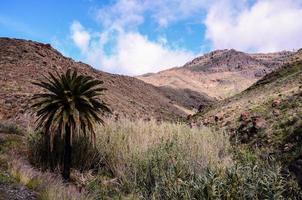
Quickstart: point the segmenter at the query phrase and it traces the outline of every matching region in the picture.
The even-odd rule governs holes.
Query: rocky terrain
[[[0,200],[33,200],[37,199],[35,196],[35,194],[26,188],[26,187],[18,185],[19,184],[5,183],[1,183],[0,181]],[[7,176],[9,176],[8,174]]]
[[[157,73],[139,76],[138,78],[148,83],[150,83],[156,86],[187,89],[200,93],[206,94],[213,98],[222,99],[229,97],[246,89],[262,77],[276,69],[288,61],[288,59],[295,53],[286,51],[274,53],[260,54],[262,53],[254,54],[249,54],[230,49],[232,50],[217,50],[194,59],[183,66],[178,68],[174,68]]]
[[[302,169],[301,145],[302,121],[302,51],[300,50],[293,55],[284,66],[265,76],[243,92],[234,96],[221,101],[212,106],[205,109],[195,115],[192,119],[192,126],[197,125],[204,125],[224,129],[231,135],[233,143],[237,146],[243,146],[254,151],[261,157],[274,157],[297,176],[300,185],[302,185],[302,179],[301,175]]]
[[[69,195],[70,199],[79,199],[87,194],[85,189],[91,189],[90,183],[102,187],[93,187],[96,195],[102,196],[105,189],[108,195],[121,194],[131,198],[119,188],[122,182],[119,178],[121,170],[116,170],[116,165],[127,172],[139,171],[148,167],[133,168],[125,168],[126,164],[131,163],[133,157],[127,154],[124,161],[124,153],[131,150],[139,152],[151,153],[157,148],[151,148],[153,144],[161,144],[164,137],[159,137],[158,132],[164,136],[174,138],[172,134],[166,132],[170,129],[186,139],[179,140],[185,149],[175,148],[175,155],[184,155],[185,157],[175,157],[181,162],[187,155],[198,154],[205,149],[209,151],[204,155],[210,155],[212,151],[208,143],[214,139],[213,147],[217,147],[218,142],[226,143],[222,150],[228,153],[236,151],[232,156],[232,162],[244,162],[236,157],[243,151],[248,159],[248,165],[253,165],[252,170],[256,174],[258,160],[280,163],[282,167],[280,174],[269,171],[257,177],[253,186],[264,180],[269,184],[268,190],[260,184],[259,188],[271,192],[281,175],[285,177],[280,183],[283,188],[279,189],[287,198],[291,191],[299,191],[292,186],[298,186],[294,179],[287,179],[287,170],[293,173],[302,188],[302,137],[302,50],[295,52],[284,52],[264,54],[248,54],[232,50],[218,50],[197,58],[179,68],[174,68],[154,74],[146,74],[138,78],[111,74],[99,71],[86,64],[65,57],[48,44],[16,39],[0,38],[0,199],[35,199],[45,195],[55,195],[52,200],[59,196]],[[110,124],[99,132],[104,134],[107,127],[112,136],[110,140],[100,137],[98,148],[106,146],[100,158],[112,158],[110,163],[106,160],[103,171],[84,184],[83,174],[74,171],[74,182],[67,186],[53,173],[46,173],[30,163],[29,159],[38,148],[33,145],[40,135],[31,133],[31,129],[23,129],[33,121],[29,106],[32,94],[41,91],[30,82],[43,79],[51,72],[57,71],[62,72],[69,68],[75,69],[81,73],[103,80],[107,90],[104,94],[103,99],[113,111],[113,120],[109,120]],[[168,156],[162,156],[162,164],[173,167],[174,160],[170,163],[171,144],[169,138],[159,153],[166,151]],[[150,155],[151,161],[146,162],[147,154],[143,154],[139,157],[144,167],[148,162],[150,167],[158,165],[159,160]],[[176,121],[187,116],[187,123],[170,123],[165,126],[151,119]],[[177,188],[188,178],[186,173],[181,180],[178,173],[176,177],[171,178]],[[149,185],[149,169],[138,177],[145,179],[138,186]],[[229,182],[230,173],[226,173],[227,183],[232,186],[234,192],[243,187],[234,182]],[[124,127],[116,124],[124,120],[115,120],[124,116],[130,119]],[[248,176],[252,173],[248,172],[237,172],[235,180],[243,180],[241,174]],[[209,135],[198,134],[191,127],[199,127]],[[133,131],[137,129],[137,135],[125,140]],[[220,149],[216,155],[219,162],[223,154]],[[227,139],[223,139],[220,130],[227,134]],[[200,162],[194,157],[190,158],[199,166]],[[195,137],[203,136],[198,145]],[[209,188],[216,188],[210,179]],[[143,149],[133,148],[135,142]],[[219,177],[223,171],[219,171],[213,178]],[[268,166],[262,167],[258,172],[265,171]],[[151,150],[145,150],[149,141]],[[153,137],[160,142],[150,142]],[[167,188],[169,184],[162,184],[163,189]],[[147,120],[135,122],[135,118]],[[285,180],[293,180],[295,184],[289,183]],[[207,161],[203,155],[200,161]],[[126,185],[135,179],[128,179]],[[167,167],[155,171],[165,171]],[[189,153],[182,154],[187,148]],[[184,170],[181,164],[179,172]],[[251,182],[251,178],[247,178],[247,183]],[[300,193],[292,196],[301,197]],[[159,178],[165,177],[160,173]],[[248,190],[247,194],[253,194]]]
[[[104,100],[111,108],[114,113],[115,117],[126,116],[133,118],[148,118],[153,117],[157,119],[175,119],[185,117],[188,113],[191,106],[196,106],[201,103],[210,103],[213,99],[205,97],[198,93],[192,93],[189,89],[184,99],[181,92],[176,90],[172,92],[171,98],[164,92],[160,89],[152,85],[146,83],[133,77],[119,75],[115,75],[99,71],[86,64],[80,62],[76,62],[71,59],[64,56],[49,45],[30,41],[16,39],[0,38],[0,121],[6,120],[22,122],[25,125],[32,118],[29,114],[29,99],[33,93],[38,92],[36,87],[30,83],[33,81],[43,79],[44,76],[53,71],[64,71],[68,68],[75,69],[82,73],[87,74],[100,79],[104,81],[104,86],[109,90],[105,92]],[[179,94],[179,97],[174,96]]]

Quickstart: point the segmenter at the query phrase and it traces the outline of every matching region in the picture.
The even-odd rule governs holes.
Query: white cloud
[[[71,26],[70,28],[71,32],[71,37],[73,41],[76,45],[82,52],[86,52],[88,49],[89,44],[91,37],[89,32],[84,29],[84,28],[79,22],[75,21],[74,21]]]
[[[120,31],[125,29],[128,28],[135,28],[144,21],[143,13],[146,9],[143,2],[140,0],[118,0],[115,4],[107,6],[104,7],[98,10],[96,14],[97,21],[99,21],[103,26],[103,27],[112,29]]]
[[[85,61],[97,68],[110,72],[134,75],[150,72],[154,72],[176,66],[180,66],[191,59],[195,56],[192,52],[183,49],[168,42],[167,38],[159,35],[157,41],[152,41],[148,38],[140,33],[137,28],[144,23],[146,13],[148,13],[150,18],[156,22],[159,26],[164,27],[175,21],[187,18],[198,12],[208,0],[118,0],[114,3],[103,7],[96,12],[96,19],[101,24],[103,32],[97,33],[90,33],[78,22],[74,22],[71,27],[71,36],[75,44],[82,52],[82,56]],[[108,45],[110,48],[110,52],[108,52]]]
[[[194,15],[200,15],[204,9],[209,6],[212,1],[208,0],[117,0],[113,5],[109,5],[102,8],[97,11],[97,19],[105,26],[115,27],[117,29],[129,27],[136,27],[144,22],[144,14],[148,12],[152,19],[159,25],[163,27],[170,25],[170,23],[192,17]],[[198,21],[202,22],[201,17]]]
[[[147,36],[143,35],[139,32],[139,26],[145,23],[147,19],[157,24],[159,29],[163,30],[168,26],[174,23],[182,23],[183,20],[192,20],[196,22],[204,23],[206,33],[204,37],[209,40],[212,49],[233,48],[244,51],[265,52],[282,50],[286,49],[301,48],[302,42],[302,0],[258,0],[252,4],[249,0],[241,0],[237,1],[227,0],[218,0],[214,1],[206,0],[118,0],[114,3],[103,7],[96,12],[96,17],[101,26],[100,31],[93,32],[89,31],[76,21],[70,27],[72,40],[81,51],[83,60],[98,68],[109,72],[134,75],[150,72],[154,72],[175,66],[180,66],[195,56],[192,52],[175,45],[175,41],[170,43],[169,38],[164,37],[164,32],[157,36],[158,40],[150,40]]]
[[[151,41],[145,36],[137,32],[126,32],[122,30],[120,31],[115,31],[103,32],[88,40],[79,44],[78,40],[74,39],[75,44],[82,50],[85,49],[82,55],[84,60],[93,66],[99,69],[114,73],[133,75],[138,75],[150,72],[154,72],[181,65],[193,58],[195,56],[188,51],[178,48],[172,48],[167,45],[167,39],[164,37],[159,37],[157,41]],[[76,22],[77,26],[80,27],[80,31],[75,31],[71,27],[71,34],[73,35],[78,32],[84,33],[88,33],[82,25],[78,22]],[[110,53],[105,51],[105,47],[109,42],[113,42],[114,44]]]
[[[204,11],[209,5],[212,1],[208,0],[157,0],[151,1],[153,0],[147,0],[147,5],[150,10],[151,10],[152,16],[158,24],[162,27],[166,27],[170,25],[171,23],[190,18],[193,16],[197,16],[197,22],[198,20],[201,24],[202,20],[201,15]]]
[[[214,49],[227,48],[233,48],[245,51],[265,52],[282,50],[286,49],[291,50],[294,48],[300,48],[302,45],[302,39],[301,35],[302,31],[302,11],[301,0],[259,0],[250,7],[249,8],[247,2],[243,1],[239,4],[232,1],[222,0],[223,1],[218,1],[212,5],[208,12],[205,21],[206,29],[206,38],[212,42]]]
[[[146,37],[136,32],[132,33],[124,33],[119,35],[117,39],[117,43],[115,53],[106,58],[103,62],[104,67],[108,69],[113,67],[117,71],[128,74],[141,74],[149,72],[154,72],[158,71],[183,64],[194,57],[191,53],[184,50],[178,49],[172,49],[167,46],[165,46],[161,39],[159,42],[152,42]]]

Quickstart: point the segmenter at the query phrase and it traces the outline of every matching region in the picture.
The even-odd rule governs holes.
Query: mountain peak
[[[220,99],[225,98],[242,91],[250,86],[262,77],[267,74],[283,65],[294,53],[285,51],[273,53],[258,53],[254,54],[246,53],[232,49],[222,49],[213,51],[198,57],[187,63],[183,66],[178,68],[174,68],[157,73],[146,76],[139,76],[140,79],[157,86],[169,86],[174,87],[189,88],[200,93],[202,92],[212,97]]]

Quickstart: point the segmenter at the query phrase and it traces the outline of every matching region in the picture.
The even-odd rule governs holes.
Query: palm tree
[[[32,83],[40,87],[44,90],[44,93],[34,94],[33,98],[34,102],[31,108],[34,108],[37,118],[36,122],[37,124],[36,129],[42,129],[43,133],[50,135],[50,149],[53,150],[53,143],[55,135],[59,134],[64,141],[64,156],[62,177],[65,181],[69,181],[70,176],[70,172],[72,152],[72,143],[73,137],[82,134],[89,136],[92,143],[95,144],[96,133],[93,126],[97,123],[105,124],[99,114],[110,113],[111,111],[107,106],[99,97],[105,89],[99,86],[104,82],[85,75],[78,75],[76,71],[71,72],[69,68],[65,74],[54,73],[49,73],[48,77],[44,76],[45,81],[37,82]]]

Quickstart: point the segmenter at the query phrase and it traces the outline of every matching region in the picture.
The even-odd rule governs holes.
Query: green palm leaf
[[[72,138],[81,134],[88,135],[94,145],[95,141],[95,129],[94,131],[95,124],[99,123],[103,124],[104,122],[101,116],[102,114],[111,112],[106,103],[101,100],[100,97],[106,89],[102,87],[103,81],[95,79],[90,76],[80,75],[75,71],[72,72],[69,68],[64,75],[57,72],[51,73],[46,77],[45,75],[43,81],[33,82],[33,84],[43,89],[43,93],[34,94],[32,98],[33,103],[32,107],[35,112],[37,118],[36,123],[36,128],[41,129],[44,133],[49,135],[51,143],[50,145],[52,150],[53,146],[52,143],[56,134],[60,135],[65,138],[65,144],[68,137],[72,145]],[[69,134],[67,138],[65,135]]]

